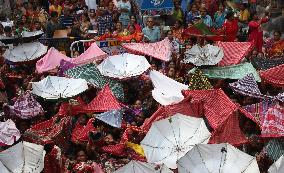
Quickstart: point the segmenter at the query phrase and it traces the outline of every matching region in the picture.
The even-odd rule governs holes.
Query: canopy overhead
[[[164,164],[168,167],[172,169],[177,169],[176,161],[182,157],[196,144],[204,143],[208,143],[211,135],[207,128],[203,119],[188,116],[177,113],[173,116],[153,123],[149,131],[145,137],[141,142],[146,158],[149,163]]]
[[[12,49],[7,49],[3,55],[6,60],[13,62],[22,62],[34,60],[45,54],[47,51],[47,46],[45,46],[42,44],[38,42],[34,42],[30,43],[25,43],[15,47]]]
[[[32,93],[38,96],[42,97],[46,99],[63,99],[73,97],[83,92],[88,89],[87,81],[83,79],[73,79],[62,77],[53,76],[49,76],[38,82],[33,82],[32,85]]]

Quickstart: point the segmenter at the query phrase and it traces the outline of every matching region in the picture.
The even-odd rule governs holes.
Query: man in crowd
[[[142,31],[144,35],[145,41],[150,42],[156,42],[160,40],[161,38],[161,33],[160,28],[154,25],[154,19],[153,17],[149,17],[147,20],[147,25]]]
[[[59,22],[58,17],[58,13],[56,11],[52,11],[54,12],[51,12],[50,17],[51,17],[49,22],[47,23],[46,28],[46,37],[48,38],[52,38],[55,31],[57,30],[64,29],[64,26]]]

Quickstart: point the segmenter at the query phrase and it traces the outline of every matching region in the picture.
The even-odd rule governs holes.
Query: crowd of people
[[[221,0],[193,0],[187,1],[173,0],[174,9],[167,19],[173,24],[168,28],[162,26],[163,22],[152,16],[146,18],[145,24],[139,13],[139,9],[135,1],[125,0],[105,0],[95,1],[69,0],[50,0],[49,2],[32,0],[26,1],[17,0],[11,6],[11,14],[0,13],[0,37],[11,37],[20,35],[25,31],[44,31],[42,38],[48,38],[52,39],[56,30],[68,30],[68,37],[84,40],[93,39],[98,41],[111,40],[117,40],[126,43],[155,43],[168,38],[172,46],[171,61],[165,62],[146,56],[151,66],[150,70],[157,70],[166,76],[179,82],[191,86],[192,76],[189,72],[195,65],[182,63],[188,49],[197,44],[201,46],[208,44],[214,44],[218,41],[227,42],[251,42],[253,46],[247,54],[243,61],[252,63],[257,70],[264,70],[257,67],[257,62],[262,61],[273,62],[278,65],[284,64],[284,41],[282,36],[283,28],[279,23],[275,24],[273,31],[268,32],[264,29],[267,22],[272,27],[268,0],[254,0],[244,1],[236,0],[228,2]],[[4,57],[4,53],[9,47],[0,44],[0,92],[1,114],[0,118],[2,122],[10,118],[14,121],[22,136],[18,141],[25,140],[37,143],[40,135],[52,139],[42,144],[46,151],[43,172],[48,173],[72,172],[81,173],[111,173],[133,160],[146,161],[144,154],[139,152],[141,148],[140,143],[146,133],[141,127],[146,119],[150,118],[161,106],[152,96],[153,85],[147,72],[140,76],[120,81],[123,85],[124,97],[120,102],[127,107],[123,114],[123,120],[121,128],[115,128],[96,119],[96,114],[82,113],[76,113],[78,104],[83,105],[90,103],[97,95],[100,89],[90,85],[87,90],[74,99],[76,103],[65,101],[51,101],[35,97],[45,111],[38,116],[26,119],[15,116],[9,110],[9,105],[13,105],[21,96],[32,89],[31,82],[37,82],[49,75],[57,75],[53,71],[40,74],[36,72],[35,62],[20,64],[7,61]],[[240,111],[239,120],[241,129],[248,141],[237,146],[241,150],[256,157],[261,173],[265,173],[274,161],[268,156],[265,146],[274,138],[262,138],[260,126],[248,118]],[[208,79],[214,89],[222,89],[226,94],[236,105],[243,106],[262,103],[263,99],[238,95],[229,88],[229,84],[233,80],[225,79]],[[283,85],[274,85],[262,80],[259,84],[260,92],[272,97],[283,92]],[[283,130],[278,140],[282,141],[282,155],[284,151]],[[269,106],[276,104],[284,110],[283,103],[274,101]],[[9,147],[0,143],[0,153]],[[284,8],[279,16],[284,18]],[[41,129],[40,134],[36,134],[36,129]],[[78,54],[83,53],[82,49],[78,50]],[[283,113],[279,116],[283,117]]]

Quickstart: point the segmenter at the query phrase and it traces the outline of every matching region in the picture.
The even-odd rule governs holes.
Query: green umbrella
[[[103,88],[108,83],[113,93],[119,100],[123,101],[124,97],[124,93],[122,84],[117,81],[106,77],[101,74],[97,68],[95,64],[86,64],[86,65],[75,67],[64,72],[65,75],[74,78],[79,78],[84,79],[95,86],[99,88]]]
[[[277,139],[271,139],[267,144],[265,147],[265,149],[269,158],[273,160],[274,161],[278,160],[284,153],[284,140],[280,138],[279,139],[275,138]]]

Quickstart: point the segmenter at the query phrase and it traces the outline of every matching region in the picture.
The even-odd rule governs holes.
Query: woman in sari
[[[226,13],[225,13],[223,4],[220,4],[219,7],[219,11],[216,12],[214,16],[214,28],[217,29],[221,28],[223,25],[225,21],[226,17]]]
[[[226,35],[226,41],[229,42],[234,42],[236,40],[238,31],[238,21],[235,17],[234,19],[234,14],[233,12],[229,12],[226,17],[226,20],[223,26],[224,31]]]
[[[281,32],[279,31],[275,31],[274,33],[274,37],[267,45],[267,50],[269,57],[273,57],[272,58],[276,57],[280,57],[284,55],[284,40],[282,39],[281,38]]]
[[[174,25],[172,29],[172,34],[174,38],[175,38],[180,42],[182,42],[183,41],[182,34],[184,30],[182,26],[180,21],[178,20],[177,20]]]

